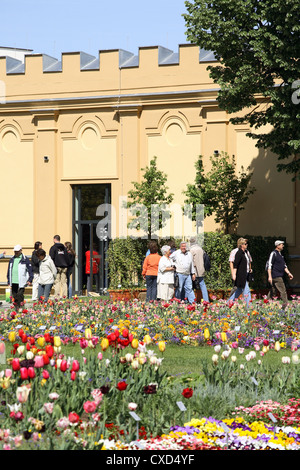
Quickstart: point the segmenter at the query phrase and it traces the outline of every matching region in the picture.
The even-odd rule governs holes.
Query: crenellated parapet
[[[179,45],[177,53],[163,46],[140,47],[137,55],[123,49],[101,50],[97,57],[83,52],[70,52],[62,53],[60,59],[43,54],[24,53],[24,57],[20,59],[9,55],[2,56],[0,51],[0,81],[5,82],[7,103],[18,101],[27,101],[41,99],[60,99],[84,96],[88,97],[103,95],[112,96],[130,93],[153,93],[164,90],[169,91],[193,89],[205,86],[214,86],[207,71],[207,64],[216,61],[214,54],[193,44]]]
[[[118,69],[140,67],[140,61],[141,55],[145,56],[150,55],[148,51],[155,50],[156,52],[158,66],[171,65],[181,65],[180,59],[186,54],[187,48],[193,47],[198,49],[199,63],[215,61],[216,60],[213,52],[202,49],[194,45],[186,44],[184,45],[179,45],[179,52],[174,52],[167,48],[161,46],[141,47],[138,55],[122,49],[100,50],[98,57],[96,57],[84,52],[72,52],[62,53],[60,60],[45,54],[24,54],[24,60],[17,59],[10,56],[0,56],[0,61],[5,63],[6,75],[19,74],[26,74],[28,67],[35,67],[35,63],[41,58],[42,72],[45,73],[57,72],[64,73],[65,71],[64,66],[65,58],[71,55],[77,58],[80,71],[92,70],[97,71],[101,71],[102,67],[102,58],[107,55],[118,56]]]

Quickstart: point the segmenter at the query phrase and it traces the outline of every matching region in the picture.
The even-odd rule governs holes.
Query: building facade
[[[209,77],[207,66],[215,62],[214,55],[194,45],[179,45],[177,54],[160,46],[139,48],[138,56],[123,50],[100,51],[97,58],[84,53],[63,53],[60,60],[44,55],[19,50],[17,57],[7,47],[0,58],[0,153],[1,182],[0,189],[1,213],[0,250],[11,256],[14,244],[21,243],[25,254],[31,255],[35,241],[40,240],[48,252],[55,234],[60,234],[62,242],[71,241],[78,255],[74,280],[76,291],[80,291],[85,281],[84,266],[84,252],[95,243],[104,260],[107,241],[100,244],[96,225],[104,215],[103,204],[109,204],[113,209],[112,236],[124,236],[127,232],[127,222],[121,205],[134,181],[141,181],[142,170],[156,155],[158,168],[167,174],[169,191],[174,193],[174,204],[183,205],[185,186],[195,180],[195,163],[200,153],[204,158],[204,166],[209,168],[209,157],[216,151],[235,155],[237,166],[250,167],[253,172],[252,185],[257,189],[240,215],[238,233],[267,236],[285,236],[293,259],[294,283],[300,284],[300,271],[298,266],[299,242],[299,188],[288,175],[276,172],[277,157],[266,151],[256,148],[254,141],[245,136],[250,129],[247,125],[232,125],[226,112],[219,109],[217,100],[218,88]],[[205,219],[204,231],[212,231],[217,228],[212,217]],[[0,263],[0,281],[5,283],[7,264],[7,260]],[[101,286],[105,286],[106,280],[102,277]]]

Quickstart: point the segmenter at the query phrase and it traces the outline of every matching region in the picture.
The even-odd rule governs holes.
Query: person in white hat
[[[29,258],[25,256],[22,252],[22,246],[18,243],[14,248],[14,256],[10,259],[8,267],[7,276],[8,284],[11,288],[11,292],[14,304],[16,309],[19,309],[21,305],[24,301],[24,293],[26,285],[31,285],[33,278],[33,272],[31,264]]]
[[[284,241],[280,240],[275,240],[275,248],[270,255],[267,265],[268,277],[268,282],[272,285],[267,298],[272,298],[276,296],[277,289],[283,302],[283,308],[286,308],[288,304],[288,300],[286,288],[283,278],[285,273],[288,275],[289,279],[293,279],[293,276],[288,269],[284,258],[281,253],[284,247]]]

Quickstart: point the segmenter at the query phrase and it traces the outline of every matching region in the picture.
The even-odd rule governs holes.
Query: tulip
[[[76,378],[76,373],[73,369],[71,372],[71,379],[73,382]]]
[[[78,360],[73,360],[72,367],[72,371],[76,372],[79,371],[80,367]]]
[[[17,350],[17,351],[20,356],[24,354],[25,351],[25,347],[22,345],[18,347]]]
[[[131,364],[132,368],[135,370],[137,370],[139,367],[139,363],[138,359],[134,359]]]
[[[70,423],[74,424],[78,423],[80,419],[79,415],[74,412],[70,412],[68,418],[70,422]]]
[[[221,345],[216,345],[214,348],[215,352],[218,353],[219,353],[221,349]]]
[[[128,403],[128,408],[130,411],[134,411],[136,410],[138,405],[136,403],[130,402],[132,403]]]
[[[102,360],[103,356],[101,352],[99,352],[97,356],[98,359],[101,360]]]
[[[35,356],[34,362],[34,366],[37,368],[41,368],[44,367],[45,363],[44,365],[44,357],[42,356]]]
[[[62,360],[60,364],[60,369],[63,373],[64,372],[67,370],[68,366],[67,362],[66,360]]]
[[[33,378],[35,377],[35,371],[33,367],[29,367],[28,370],[28,377],[32,379]]]
[[[12,368],[15,372],[16,371],[20,370],[20,362],[18,358],[14,358],[12,361]]]
[[[165,342],[163,341],[159,341],[158,345],[160,352],[164,352],[166,347]]]
[[[13,330],[13,332],[9,332],[8,336],[8,340],[13,343],[14,341],[15,343],[16,338],[16,334]]]
[[[54,354],[54,350],[52,346],[51,345],[47,345],[45,349],[47,355],[50,359]]]
[[[137,338],[135,338],[131,341],[131,345],[133,349],[137,349],[139,344],[139,342]]]
[[[109,346],[109,342],[107,338],[103,338],[101,342],[101,347],[104,352]]]
[[[5,343],[4,342],[0,342],[0,355],[5,353]]]
[[[28,369],[26,367],[22,367],[20,370],[21,378],[23,380],[27,380],[28,378]]]
[[[149,345],[152,341],[151,337],[149,336],[151,335],[145,335],[144,340],[143,340],[146,345]]]
[[[34,355],[32,351],[27,351],[26,355],[26,359],[28,360],[32,360],[34,357]]]
[[[208,328],[205,328],[204,333],[204,339],[207,340],[210,338],[210,333]]]
[[[275,344],[274,348],[276,352],[280,352],[279,351],[281,348],[279,341],[276,341]]]
[[[87,339],[91,339],[92,337],[92,332],[90,328],[86,328],[85,331],[85,338]]]
[[[43,379],[47,380],[50,376],[48,371],[47,370],[43,370],[42,374],[43,378]]]
[[[61,340],[59,336],[55,336],[54,339],[54,346],[56,347],[60,347],[61,345]]]
[[[38,346],[43,347],[44,347],[45,343],[46,342],[44,337],[39,337],[37,340],[37,342]]]
[[[222,332],[221,335],[221,339],[223,342],[227,342],[227,337],[226,332]]]
[[[27,401],[28,397],[29,394],[31,390],[30,386],[28,387],[27,385],[23,385],[23,386],[18,387],[16,392],[17,398],[20,403],[24,403]]]
[[[216,365],[218,362],[218,355],[216,354],[215,353],[212,357],[212,362]]]

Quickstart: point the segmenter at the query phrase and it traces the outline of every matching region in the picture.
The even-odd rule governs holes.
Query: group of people
[[[159,299],[168,301],[174,297],[180,300],[186,299],[190,304],[195,302],[194,286],[201,289],[203,301],[209,302],[209,297],[204,278],[206,272],[204,262],[204,252],[194,236],[189,241],[189,245],[184,241],[180,242],[180,246],[177,250],[168,245],[164,245],[161,249],[162,257],[158,253],[158,244],[154,241],[149,242],[149,249],[144,260],[142,274],[146,282],[147,291],[146,296],[147,301]],[[249,283],[253,279],[252,258],[248,248],[248,240],[240,237],[237,242],[237,247],[230,252],[229,263],[233,285],[229,296],[228,303],[236,301],[242,294],[248,308],[251,298]],[[266,267],[270,287],[268,298],[274,298],[278,291],[283,302],[282,308],[287,308],[288,298],[283,275],[288,274],[289,279],[294,279],[287,266],[282,253],[284,246],[284,241],[276,239],[274,248],[269,257]]]
[[[60,235],[53,236],[53,243],[47,255],[40,241],[36,242],[30,259],[23,254],[22,248],[19,244],[14,247],[14,255],[10,259],[7,272],[7,279],[8,285],[11,289],[11,296],[17,309],[24,301],[24,291],[27,286],[32,286],[32,301],[36,301],[42,299],[47,302],[53,287],[54,289],[54,298],[72,298],[72,287],[71,278],[75,263],[76,254],[70,242],[61,243]],[[85,271],[87,278],[87,294],[92,290],[93,281],[95,280],[97,290],[99,285],[98,278],[100,259],[100,255],[93,246],[92,255],[92,274],[91,271],[91,250],[87,250],[85,254]],[[0,256],[1,259],[6,255],[4,251]]]
[[[168,245],[164,245],[161,249],[162,257],[158,253],[158,244],[154,241],[149,242],[149,253],[144,259],[142,274],[146,282],[147,291],[146,298],[147,301],[159,299],[162,300],[169,300],[174,297],[181,300],[187,299],[189,303],[195,302],[195,295],[193,285],[194,282],[200,287],[204,301],[209,302],[209,298],[204,279],[205,272],[204,261],[204,252],[201,246],[197,243],[196,238],[191,238],[189,241],[190,246],[188,250],[187,242],[182,241],[178,250]]]
[[[49,250],[49,254],[43,249],[42,242],[38,241],[35,244],[31,259],[23,254],[23,247],[19,244],[14,246],[14,254],[9,261],[7,273],[7,281],[8,285],[11,289],[11,294],[15,307],[19,308],[24,301],[24,294],[26,286],[32,286],[32,300],[36,301],[41,298],[47,301],[54,285],[54,294],[56,298],[72,296],[72,289],[70,280],[75,261],[75,253],[70,242],[61,243],[59,235],[55,235],[53,239],[53,244]],[[5,251],[1,256],[5,256]]]

